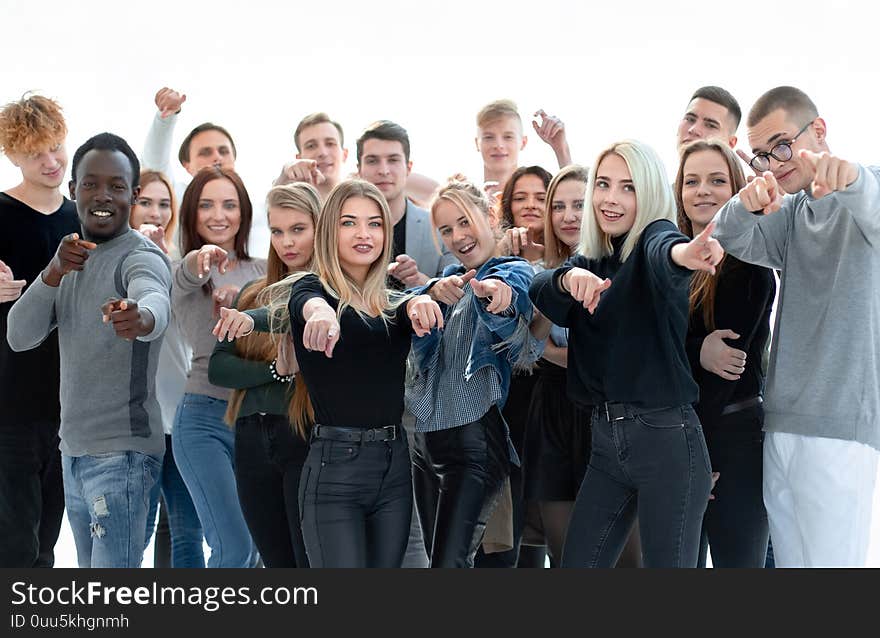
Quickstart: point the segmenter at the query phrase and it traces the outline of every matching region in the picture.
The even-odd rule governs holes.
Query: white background
[[[880,81],[875,13],[869,4],[850,0],[771,3],[742,0],[719,2],[614,0],[597,4],[555,0],[494,0],[291,2],[264,1],[158,2],[3,0],[0,10],[0,103],[16,99],[29,89],[57,98],[66,109],[69,154],[90,135],[107,130],[123,135],[139,153],[154,112],[153,95],[164,84],[188,94],[175,136],[175,147],[190,128],[208,119],[231,130],[238,148],[237,168],[258,204],[283,162],[293,157],[292,130],[306,113],[324,109],[343,124],[350,153],[348,169],[354,170],[354,139],[367,124],[379,118],[395,120],[410,131],[414,170],[440,180],[457,171],[481,178],[480,159],[473,144],[476,111],[487,101],[501,97],[514,98],[525,118],[540,107],[565,120],[575,162],[590,164],[604,144],[631,136],[654,145],[674,174],[676,126],[695,87],[718,83],[736,95],[745,111],[764,90],[784,83],[800,87],[814,99],[827,123],[829,145],[836,154],[865,163],[878,163]],[[552,153],[525,123],[530,142],[520,161],[555,168]],[[76,564],[66,525],[58,550],[58,565]],[[0,189],[16,184],[20,175],[7,160],[0,160]],[[254,253],[266,252],[265,221],[258,217]]]

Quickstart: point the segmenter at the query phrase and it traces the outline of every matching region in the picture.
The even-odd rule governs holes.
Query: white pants
[[[764,444],[763,496],[769,519],[771,540],[777,567],[860,567],[866,565],[871,537],[872,514],[879,453],[871,447],[858,442],[777,432],[766,433]]]

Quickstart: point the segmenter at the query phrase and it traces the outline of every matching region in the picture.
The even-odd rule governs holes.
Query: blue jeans
[[[254,567],[259,559],[243,516],[238,498],[234,473],[234,431],[222,421],[228,402],[203,395],[186,393],[177,409],[172,436],[176,464],[190,494],[205,533],[205,538],[211,549],[207,567]]]
[[[172,436],[165,434],[166,451],[164,456],[159,480],[154,488],[151,507],[147,520],[147,529],[146,544],[148,545],[154,531],[160,491],[164,499],[167,512],[171,541],[171,566],[175,568],[205,568],[202,527],[190,494],[180,474],[174,458]]]
[[[698,417],[689,404],[640,414],[627,404],[623,418],[609,421],[604,409],[595,408],[592,417],[592,451],[588,469],[578,494],[571,518],[562,557],[562,567],[612,567],[617,562],[638,512],[644,567],[697,567],[702,521],[711,489],[710,462],[708,452]]]
[[[150,508],[151,493],[159,475],[161,462],[160,458],[131,451],[74,457],[62,455],[62,468],[67,514],[73,533],[79,567],[112,568],[139,568],[143,557],[147,513]]]

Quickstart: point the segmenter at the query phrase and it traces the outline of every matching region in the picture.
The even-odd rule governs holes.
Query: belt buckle
[[[626,419],[626,416],[617,416],[612,419],[610,413],[609,407],[610,403],[606,401],[604,405],[606,416],[606,420],[610,423]]]
[[[389,426],[385,426],[384,425],[383,430],[389,430],[390,428],[390,438],[389,438],[385,440],[392,441],[396,440],[396,426],[392,425]]]
[[[312,437],[316,439],[320,438],[320,431],[321,425],[318,424],[314,424],[312,428]]]

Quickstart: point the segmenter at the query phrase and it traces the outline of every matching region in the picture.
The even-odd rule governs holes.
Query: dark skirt
[[[566,369],[541,359],[536,375],[536,382],[528,412],[524,466],[525,499],[536,501],[574,501],[576,497],[589,463],[591,449],[590,410],[578,407],[566,395]]]

